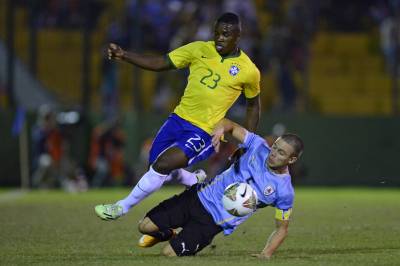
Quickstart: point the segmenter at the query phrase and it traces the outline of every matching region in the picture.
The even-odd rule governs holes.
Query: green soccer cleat
[[[121,206],[116,204],[101,204],[103,205],[99,205],[95,206],[95,211],[98,217],[99,217],[104,220],[115,220],[122,216],[123,214],[123,210]]]

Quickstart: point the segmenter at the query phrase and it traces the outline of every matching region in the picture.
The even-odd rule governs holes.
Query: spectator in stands
[[[60,170],[60,166],[63,155],[64,136],[63,136],[61,131],[56,122],[55,112],[47,106],[41,106],[39,110],[37,122],[34,126],[32,132],[32,142],[33,146],[32,150],[33,156],[33,172],[32,181],[33,187],[47,188],[59,186],[63,181],[64,177]]]
[[[272,71],[276,76],[276,81],[280,98],[280,102],[274,107],[279,111],[291,111],[293,110],[297,94],[297,90],[293,75],[293,57],[292,59],[293,43],[289,27],[287,24],[282,18],[281,9],[279,13],[275,13],[273,17],[273,21],[267,33],[264,41],[262,55],[263,53],[264,64],[268,66],[268,71]]]
[[[103,1],[95,0],[77,1],[79,0],[44,0],[39,2],[36,16],[37,18],[37,25],[41,27],[68,28],[76,28],[81,27],[86,24],[88,27],[92,28],[96,25],[97,21],[105,6]],[[19,1],[20,5],[31,9],[31,1]]]
[[[258,48],[258,40],[261,36],[261,34],[258,23],[258,16],[254,2],[255,1],[250,0],[246,1],[238,0],[224,0],[222,6],[222,10],[225,12],[232,12],[237,14],[242,18],[242,23],[243,31],[241,37],[240,43],[240,47],[252,58],[257,58]]]
[[[99,187],[105,185],[121,185],[124,181],[124,161],[123,150],[125,143],[125,137],[120,125],[120,121],[117,119],[101,123],[94,128],[91,141],[90,150],[89,165],[94,174],[92,180],[92,187]]]
[[[385,60],[386,68],[389,74],[396,77],[399,73],[398,66],[400,46],[400,0],[393,0],[391,1],[384,1],[378,2],[370,8],[370,12],[371,16],[379,26],[380,36],[380,44],[383,56]]]
[[[313,0],[302,1],[296,0],[290,1],[286,9],[282,2],[276,1],[268,6],[270,12],[272,16],[272,22],[271,26],[268,30],[263,45],[262,57],[265,65],[269,66],[276,72],[277,82],[281,100],[277,107],[278,111],[299,111],[303,109],[308,88],[308,63],[310,59],[310,45],[316,29],[319,7],[318,2]],[[296,82],[294,76],[300,76],[300,82]]]
[[[399,56],[398,54],[400,50],[400,25],[399,27],[400,20],[400,16],[390,15],[383,20],[380,26],[381,44],[381,48],[385,59],[388,72],[393,75],[398,75],[398,64]]]
[[[7,94],[5,86],[0,82],[0,110],[3,109],[5,109],[6,105],[7,98]]]
[[[118,115],[119,98],[118,87],[118,64],[113,64],[108,60],[106,58],[102,58],[101,65],[101,70],[102,82],[100,86],[102,105],[101,105],[103,117],[107,120],[112,118]],[[104,39],[105,43],[113,42],[120,43],[124,47],[129,47],[130,43],[128,31],[124,28],[127,27],[127,20],[123,18],[122,20],[116,19],[107,27],[106,34]],[[106,47],[103,47],[103,50],[106,50]]]

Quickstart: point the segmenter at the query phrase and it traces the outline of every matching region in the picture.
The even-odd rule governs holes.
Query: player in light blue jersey
[[[237,124],[227,119],[222,119],[214,129],[212,142],[216,151],[218,151],[223,134],[229,132],[235,138],[241,142],[245,152],[225,171],[207,183],[195,185],[178,195],[164,201],[147,213],[144,219],[139,223],[139,231],[144,234],[139,241],[139,247],[149,247],[161,241],[170,241],[163,250],[163,254],[167,256],[181,256],[194,255],[210,243],[216,234],[223,231],[225,235],[231,234],[237,226],[249,218],[251,214],[244,217],[231,216],[224,208],[221,200],[226,187],[235,182],[245,182],[251,185],[258,195],[258,208],[269,206],[276,207],[276,229],[270,236],[265,247],[260,253],[254,255],[260,258],[269,258],[281,244],[287,235],[290,216],[292,210],[294,198],[294,192],[291,182],[291,177],[288,169],[288,165],[295,163],[303,152],[303,141],[295,134],[285,134],[278,138],[271,146],[261,137],[248,131]],[[179,234],[175,235],[175,228],[182,228]]]

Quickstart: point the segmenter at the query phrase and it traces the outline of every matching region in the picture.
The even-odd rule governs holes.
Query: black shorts
[[[212,217],[203,206],[197,195],[196,184],[189,189],[162,202],[157,206],[148,212],[146,216],[162,230],[170,228],[174,229],[182,227],[182,231],[180,231],[178,235],[169,241],[170,244],[177,256],[185,256],[194,255],[205,247],[210,244],[215,235],[222,231],[221,227],[216,225]]]

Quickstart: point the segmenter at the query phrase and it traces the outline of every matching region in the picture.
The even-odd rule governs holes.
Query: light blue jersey
[[[199,184],[197,189],[199,198],[205,208],[212,216],[215,222],[223,228],[225,236],[231,234],[236,228],[240,224],[249,218],[252,214],[242,217],[237,217],[233,216],[226,211],[222,204],[222,199],[225,188],[229,185],[235,182],[245,182],[251,185],[256,192],[258,197],[258,208],[269,206],[277,207],[276,218],[281,220],[285,220],[289,219],[290,214],[294,199],[294,190],[291,181],[291,177],[289,173],[285,174],[276,174],[270,171],[267,166],[266,161],[271,149],[263,138],[253,133],[247,132],[243,146],[247,150],[241,157],[238,163],[240,171],[236,172],[234,165],[222,173],[206,184]]]

